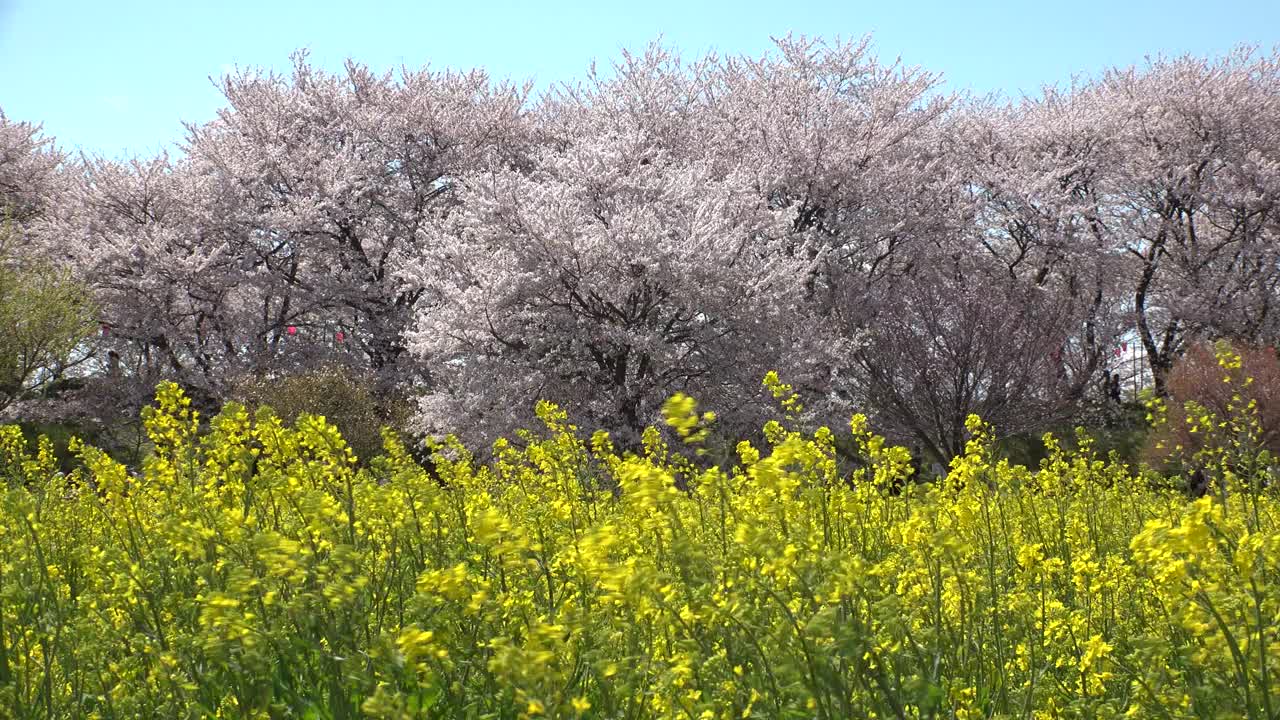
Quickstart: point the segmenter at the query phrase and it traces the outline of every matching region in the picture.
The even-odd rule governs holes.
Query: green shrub
[[[94,307],[88,290],[65,273],[43,262],[17,256],[10,247],[13,241],[9,231],[0,226],[0,409],[36,393],[63,377],[66,371],[88,355],[80,351],[92,333]]]
[[[371,383],[350,370],[339,366],[326,366],[314,370],[291,373],[276,377],[249,379],[239,384],[232,394],[233,398],[252,409],[268,406],[283,419],[289,421],[306,414],[321,416],[338,429],[347,443],[360,460],[369,460],[382,449],[382,427],[402,428],[407,417],[407,407],[393,399],[380,398],[376,396]]]

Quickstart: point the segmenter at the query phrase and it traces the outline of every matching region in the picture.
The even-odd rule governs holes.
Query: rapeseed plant
[[[602,432],[584,440],[559,407],[538,405],[543,429],[498,442],[484,463],[451,438],[436,446],[431,472],[417,465],[395,435],[386,434],[382,456],[360,468],[338,432],[320,417],[303,417],[290,428],[271,413],[229,405],[201,431],[200,420],[176,385],[162,385],[144,421],[156,451],[136,475],[89,446],[77,446],[84,469],[60,476],[47,442],[30,451],[19,432],[0,428],[0,462],[7,484],[0,506],[0,705],[6,717],[485,718],[982,718],[1233,717],[1271,720],[1280,708],[1280,508],[1247,400],[1234,403],[1229,417],[1187,413],[1212,438],[1194,459],[1214,478],[1216,491],[1193,502],[1114,458],[1100,458],[1083,435],[1073,451],[1046,435],[1047,458],[1033,470],[995,459],[993,429],[971,416],[969,444],[940,483],[918,483],[910,453],[875,434],[861,415],[850,421],[852,443],[865,461],[842,475],[833,430],[800,431],[798,397],[773,374],[765,383],[786,412],[764,429],[764,446],[739,443],[736,462],[713,464],[698,454],[716,419],[687,397],[673,398],[664,414],[681,443],[669,446],[651,429],[639,454],[620,454]]]

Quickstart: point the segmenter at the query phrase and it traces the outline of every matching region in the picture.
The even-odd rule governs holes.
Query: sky
[[[497,77],[533,80],[538,88],[581,77],[591,62],[608,63],[624,49],[638,49],[657,39],[691,57],[710,51],[759,55],[771,46],[771,38],[791,33],[836,38],[872,37],[875,54],[942,73],[947,89],[1018,97],[1081,75],[1139,63],[1154,55],[1219,55],[1243,43],[1270,52],[1280,45],[1280,0],[1218,0],[1212,3],[1177,0],[1050,0],[1043,2],[792,0],[783,2],[671,0],[572,2],[399,1],[189,0],[0,0],[0,109],[13,120],[40,122],[63,150],[120,158],[176,150],[184,135],[183,123],[210,121],[224,101],[211,80],[238,66],[288,68],[290,53],[305,48],[315,63],[336,71],[348,57],[374,68],[421,67],[484,68]]]

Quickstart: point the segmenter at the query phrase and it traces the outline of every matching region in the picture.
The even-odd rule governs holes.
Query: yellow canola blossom
[[[1071,445],[1046,435],[1046,459],[1035,469],[997,459],[992,427],[970,417],[971,442],[938,483],[920,483],[910,454],[875,434],[867,417],[855,416],[845,438],[827,428],[802,431],[800,401],[774,374],[765,382],[787,415],[718,464],[699,452],[713,440],[715,417],[684,396],[669,402],[664,413],[678,442],[669,447],[655,428],[629,453],[600,432],[586,439],[550,403],[537,406],[544,428],[496,444],[483,462],[453,439],[438,445],[429,471],[415,463],[398,439],[388,433],[383,455],[360,466],[336,431],[319,417],[288,425],[266,410],[253,417],[234,404],[203,425],[177,387],[164,385],[144,422],[156,452],[137,473],[80,444],[81,470],[60,475],[47,441],[31,449],[16,429],[0,428],[0,463],[6,482],[0,513],[0,704],[4,717],[754,718],[1273,718],[1280,712],[1280,508],[1273,480],[1251,444],[1256,408],[1242,401],[1231,418],[1189,412],[1198,429],[1222,442],[1197,452],[1214,483],[1207,497],[1193,500],[1114,459],[1098,457],[1085,437]]]

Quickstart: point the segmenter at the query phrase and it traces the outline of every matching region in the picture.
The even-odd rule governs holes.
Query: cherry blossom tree
[[[1061,346],[1052,352],[1064,374],[1085,381],[1107,366],[1130,318],[1118,300],[1122,263],[1110,249],[1111,236],[1105,220],[1108,200],[1106,182],[1116,147],[1105,107],[1094,98],[1050,88],[1041,97],[1025,99],[1016,105],[995,106],[985,101],[971,105],[957,122],[958,161],[965,164],[966,187],[973,195],[974,211],[969,252],[991,264],[1011,281],[1039,289],[1041,297],[1056,296],[1058,306],[1073,311],[1068,324],[1056,330],[1065,334]],[[1087,381],[1070,383],[1073,392],[1088,389]]]
[[[826,43],[816,39],[787,37],[777,41],[777,50],[758,58],[728,58],[719,64],[713,110],[725,128],[715,151],[740,158],[757,169],[759,189],[773,206],[788,208],[794,214],[790,230],[791,252],[809,261],[806,280],[810,300],[828,305],[848,300],[840,293],[890,275],[909,259],[913,244],[927,239],[938,222],[933,203],[936,186],[952,182],[939,162],[944,151],[939,122],[954,100],[938,92],[938,76],[900,63],[881,64],[871,53],[868,41]]]
[[[964,450],[966,417],[975,412],[1005,435],[1042,430],[1070,415],[1096,375],[1090,356],[1072,343],[1078,336],[1082,314],[1079,304],[1091,304],[1091,298],[1073,298],[1044,285],[1008,275],[1004,268],[981,255],[956,255],[923,261],[873,296],[881,311],[852,356],[852,366],[845,376],[856,392],[851,402],[870,413],[879,428],[898,441],[916,447],[922,456],[944,464]]]
[[[61,205],[45,217],[34,232],[44,258],[70,271],[93,292],[98,314],[97,374],[80,399],[87,415],[125,413],[148,400],[160,379],[171,378],[185,383],[195,395],[215,401],[226,388],[227,377],[240,369],[253,334],[240,311],[242,272],[226,247],[207,242],[192,201],[202,194],[201,180],[163,156],[150,159],[118,162],[86,158],[68,169],[68,190]]]
[[[423,303],[414,348],[432,362],[439,384],[423,403],[426,427],[433,430],[470,429],[483,438],[527,422],[534,398],[561,402],[591,425],[615,430],[622,441],[634,441],[640,429],[656,420],[660,404],[675,391],[695,392],[729,419],[760,412],[760,378],[781,355],[790,333],[778,329],[798,320],[800,264],[781,250],[791,213],[772,207],[759,190],[753,168],[701,156],[702,148],[691,141],[700,126],[705,78],[654,47],[643,57],[627,57],[608,78],[594,76],[586,86],[563,88],[545,100],[536,114],[541,134],[530,168],[497,168],[467,185],[459,210],[431,244],[440,247],[435,263],[423,266],[418,282],[435,280],[429,301]]]
[[[980,204],[981,248],[1008,267],[1010,274],[1053,285],[1073,299],[1092,294],[1082,333],[1073,343],[1095,364],[1105,364],[1109,348],[1123,342],[1140,342],[1159,393],[1171,362],[1196,338],[1230,337],[1252,342],[1275,336],[1274,309],[1279,268],[1275,253],[1276,143],[1275,103],[1280,101],[1275,60],[1241,51],[1215,61],[1192,58],[1154,61],[1144,68],[1118,69],[1066,89],[1048,88],[1040,95],[1007,106],[977,103],[966,112],[964,142]]]
[[[53,145],[53,141],[42,134],[39,126],[29,123],[11,121],[0,108],[0,221],[28,223],[52,204],[60,186],[57,170],[63,158]]]
[[[286,328],[297,328],[295,336],[325,343],[340,337],[345,348],[361,353],[365,364],[393,380],[408,378],[402,336],[423,287],[406,283],[398,269],[408,262],[416,262],[431,234],[429,228],[452,208],[465,176],[481,163],[517,163],[522,149],[524,88],[493,82],[483,73],[403,71],[398,79],[350,62],[337,76],[318,70],[300,53],[289,76],[246,70],[226,77],[221,84],[228,104],[210,124],[191,127],[187,150],[192,173],[205,178],[209,189],[200,212],[211,245],[224,246],[255,279],[264,344],[274,352],[290,339]]]
[[[113,162],[88,157],[68,167],[69,190],[64,205],[41,223],[42,248],[48,257],[71,268],[94,289],[101,309],[102,376],[112,388],[136,387],[143,399],[161,378],[177,379],[215,403],[245,378],[339,365],[372,372],[387,389],[421,376],[416,365],[403,357],[403,332],[422,287],[407,285],[397,269],[426,253],[427,226],[447,216],[465,174],[481,163],[519,162],[522,143],[523,88],[490,82],[482,73],[406,71],[393,78],[350,63],[342,75],[325,74],[299,55],[287,77],[247,70],[225,77],[221,85],[228,103],[212,123],[190,127],[184,156]]]
[[[1213,61],[1190,57],[1155,61],[1143,69],[1111,70],[1094,87],[1118,118],[1119,140],[1109,192],[1111,216],[1106,220],[1116,242],[1111,247],[1129,260],[1129,290],[1136,327],[1159,393],[1172,363],[1192,339],[1223,335],[1249,341],[1276,337],[1276,291],[1280,273],[1277,251],[1277,202],[1280,198],[1280,56],[1263,57],[1245,49]]]

